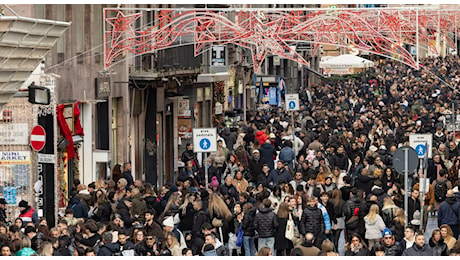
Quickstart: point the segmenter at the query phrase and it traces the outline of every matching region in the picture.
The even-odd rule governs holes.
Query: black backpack
[[[441,202],[445,200],[446,199],[447,187],[447,180],[446,180],[442,182],[436,181],[436,186],[435,184],[434,191],[435,199],[437,202]]]

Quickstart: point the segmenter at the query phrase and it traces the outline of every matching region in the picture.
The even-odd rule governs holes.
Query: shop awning
[[[69,27],[71,23],[50,20],[36,19],[17,16],[0,16],[0,112],[3,107],[19,90],[32,73]]]

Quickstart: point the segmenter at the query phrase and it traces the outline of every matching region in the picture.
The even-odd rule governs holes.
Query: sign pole
[[[420,224],[420,229],[423,230],[424,230],[423,222],[424,210],[424,205],[425,205],[424,201],[425,187],[425,178],[423,174],[423,159],[420,159],[420,173],[421,177],[419,178],[420,196],[421,211]]]
[[[205,187],[207,191],[208,188],[208,169],[207,162],[208,164],[207,159],[207,154],[205,151],[204,156],[205,176]]]
[[[404,201],[405,217],[405,221],[404,228],[406,228],[408,223],[408,193],[410,189],[409,190],[408,183],[408,170],[409,166],[408,159],[409,156],[407,155],[409,154],[408,149],[405,149],[404,152],[404,158],[405,156],[404,165],[404,173],[405,191]]]

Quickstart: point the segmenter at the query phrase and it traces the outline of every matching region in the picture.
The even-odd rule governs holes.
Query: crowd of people
[[[133,178],[129,163],[114,166],[110,180],[98,180],[87,185],[75,180],[66,211],[59,219],[57,227],[50,227],[45,219],[40,219],[26,200],[19,203],[20,215],[15,219],[8,219],[5,210],[6,201],[0,198],[0,251],[2,256],[14,255],[139,256],[233,256],[237,255],[316,256],[375,256],[460,255],[459,227],[460,195],[458,188],[460,172],[460,151],[455,134],[447,130],[446,120],[453,114],[452,105],[456,101],[458,84],[460,80],[460,61],[458,56],[422,59],[422,69],[414,70],[393,60],[382,60],[368,74],[343,81],[321,83],[300,90],[300,110],[294,112],[294,125],[282,107],[249,111],[246,119],[238,122],[239,128],[234,132],[222,122],[218,125],[217,151],[210,153],[205,162],[194,151],[190,143],[181,158],[185,165],[173,180],[158,188]],[[404,183],[404,177],[393,168],[393,156],[399,147],[409,145],[410,133],[431,133],[433,138],[432,157],[428,162],[426,171],[420,170],[410,174],[408,183]],[[437,226],[427,241],[425,233],[428,217],[437,218]],[[422,177],[429,179],[428,189],[419,183]],[[404,209],[404,194],[409,195],[408,208]]]

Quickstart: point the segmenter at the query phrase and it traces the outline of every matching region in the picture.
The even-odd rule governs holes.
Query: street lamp
[[[49,105],[50,103],[50,92],[49,88],[42,86],[36,86],[33,81],[32,83],[28,88],[29,92],[29,96],[28,101],[33,104],[45,105]]]

